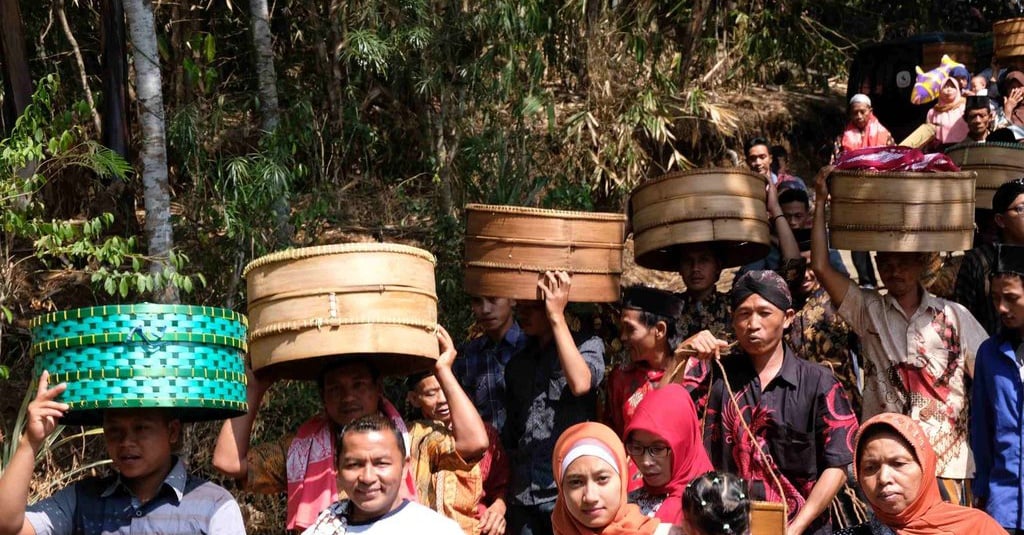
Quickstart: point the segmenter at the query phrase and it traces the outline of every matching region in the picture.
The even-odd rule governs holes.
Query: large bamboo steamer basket
[[[1019,56],[1024,56],[1024,17],[1005,20],[994,23],[993,28],[994,46],[996,58],[1005,58]]]
[[[620,278],[623,269],[622,252],[624,247],[626,218],[623,214],[578,212],[509,206],[470,204],[466,206],[467,221],[465,247],[464,287],[469,294],[530,300],[538,299],[538,276],[546,271],[567,271],[573,276],[568,300],[575,302],[614,302],[619,300]]]
[[[679,270],[680,246],[704,244],[712,246],[718,253],[724,267],[740,266],[764,257],[770,249],[770,235],[766,204],[767,177],[738,168],[714,168],[672,173],[642,184],[633,190],[629,202],[636,263],[646,268],[675,272]]]
[[[435,259],[429,252],[409,246],[385,243],[357,243],[287,250],[259,258],[248,265],[244,273],[247,283],[249,316],[251,328],[249,340],[250,355],[254,372],[279,378],[310,379],[317,377],[326,365],[339,358],[366,358],[385,375],[406,375],[432,367],[438,357],[437,328],[437,302],[434,274]]]
[[[994,193],[1002,184],[1024,176],[1024,145],[1013,143],[963,143],[947,149],[946,154],[965,171],[973,171],[977,173],[976,208],[991,209]]]
[[[907,252],[929,252],[963,250],[971,248],[974,228],[975,192],[975,172],[896,172],[834,171],[831,176],[831,199],[830,230],[832,246],[838,249]]]
[[[973,43],[965,42],[936,42],[934,43],[927,43],[922,46],[922,69],[929,70],[936,68],[941,64],[941,59],[943,55],[949,55],[951,59],[966,66],[973,73],[975,61],[975,49]]]

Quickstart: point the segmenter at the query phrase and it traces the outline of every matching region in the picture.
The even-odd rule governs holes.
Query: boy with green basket
[[[104,410],[102,422],[106,447],[116,474],[108,477],[92,477],[78,482],[31,506],[27,504],[35,460],[47,436],[53,433],[70,406],[56,400],[68,387],[64,382],[48,389],[49,372],[42,371],[35,399],[28,406],[24,431],[14,455],[0,478],[0,535],[163,533],[245,534],[245,528],[238,505],[224,488],[188,474],[182,460],[172,454],[172,446],[180,439],[181,423],[172,408],[124,408]]]

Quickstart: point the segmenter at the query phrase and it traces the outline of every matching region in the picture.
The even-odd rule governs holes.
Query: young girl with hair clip
[[[682,506],[684,511],[683,526],[688,535],[749,535],[750,519],[750,501],[746,481],[732,474],[711,471],[695,479],[686,487],[682,500]]]

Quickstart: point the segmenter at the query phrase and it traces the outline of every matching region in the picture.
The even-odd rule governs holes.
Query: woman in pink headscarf
[[[968,134],[968,126],[963,119],[966,101],[962,95],[960,85],[956,78],[950,76],[943,84],[939,94],[938,101],[927,113],[927,122],[936,128],[935,141],[940,145],[958,143],[964,140]]]
[[[670,384],[648,393],[638,405],[625,431],[625,444],[626,450],[643,476],[644,486],[628,494],[630,502],[639,505],[642,512],[667,523],[678,524],[682,522],[682,497],[686,487],[692,480],[714,469],[704,447],[701,435],[701,425],[696,413],[696,408],[688,391],[680,384]]]

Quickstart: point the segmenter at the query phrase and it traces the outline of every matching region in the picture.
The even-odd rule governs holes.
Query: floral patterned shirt
[[[636,504],[644,515],[648,517],[655,517],[657,512],[664,501],[667,495],[652,495],[644,486],[628,493],[628,503]]]
[[[679,293],[675,295],[683,301],[682,313],[677,321],[677,329],[683,341],[703,330],[708,330],[719,339],[731,341],[733,338],[731,302],[728,294],[715,291],[702,300],[698,301],[688,293]],[[681,383],[691,394],[696,406],[698,415],[703,415],[710,386],[710,368],[708,362],[692,357],[686,362]]]
[[[964,307],[924,291],[917,311],[908,318],[893,297],[871,290],[865,290],[851,284],[838,311],[860,338],[864,361],[863,419],[867,419],[882,412],[894,412],[907,415],[918,421],[929,439],[938,458],[937,476],[948,479],[965,479],[973,477],[975,466],[967,440],[968,424],[968,388],[977,350],[987,337],[985,330]]]
[[[818,286],[808,297],[804,305],[797,313],[784,338],[787,344],[802,358],[826,366],[843,386],[852,403],[856,414],[860,414],[862,401],[854,365],[859,349],[857,336],[853,332],[851,328],[837,313],[827,293],[822,287]]]

